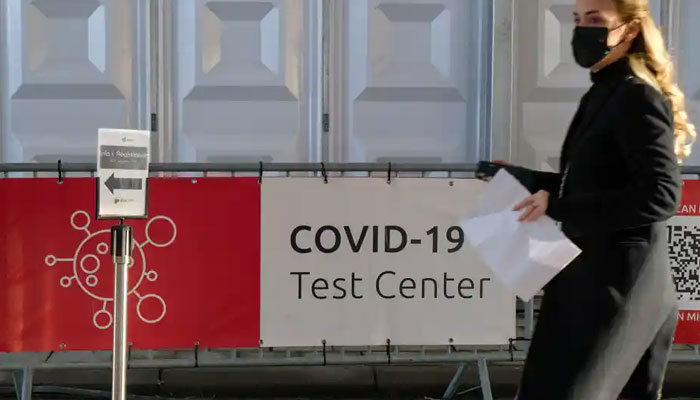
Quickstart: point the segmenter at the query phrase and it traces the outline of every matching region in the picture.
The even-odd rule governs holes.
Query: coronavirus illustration
[[[113,287],[114,265],[109,251],[110,235],[110,229],[91,232],[89,228],[91,221],[90,215],[82,209],[73,213],[70,220],[71,225],[75,230],[86,232],[86,237],[77,247],[72,257],[66,258],[60,258],[52,254],[45,256],[45,262],[48,267],[52,267],[61,262],[72,264],[72,274],[66,275],[60,278],[60,285],[65,288],[77,285],[81,290],[94,299],[102,302],[102,308],[93,314],[93,323],[96,328],[103,330],[110,328],[113,322],[112,308],[107,307],[113,300]],[[148,220],[145,229],[145,241],[140,243],[134,237],[134,247],[131,260],[128,265],[129,271],[129,296],[135,296],[138,300],[136,308],[139,319],[145,323],[153,324],[159,322],[165,317],[167,309],[165,300],[157,294],[146,294],[139,292],[144,280],[155,282],[158,278],[158,273],[153,269],[148,267],[144,249],[148,245],[159,248],[170,246],[175,240],[177,235],[177,226],[171,218],[164,216],[156,216]],[[155,240],[151,231],[154,223],[167,223],[171,229],[166,241]],[[148,307],[151,311],[150,315],[145,315],[143,308],[146,303],[151,303]],[[153,309],[159,310],[154,314]]]

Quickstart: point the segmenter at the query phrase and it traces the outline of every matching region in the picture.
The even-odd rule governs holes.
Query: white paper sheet
[[[553,278],[580,254],[581,250],[566,237],[556,225],[555,221],[546,215],[533,222],[518,222],[519,213],[512,210],[515,205],[531,194],[510,174],[503,168],[489,183],[485,191],[461,223],[465,236],[485,263],[500,280],[524,301],[530,300]]]

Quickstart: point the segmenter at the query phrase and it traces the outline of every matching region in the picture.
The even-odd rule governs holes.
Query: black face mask
[[[586,27],[578,26],[574,29],[574,33],[572,41],[573,54],[576,61],[579,65],[585,68],[589,68],[601,60],[611,51],[616,47],[623,43],[624,39],[614,46],[608,46],[607,42],[609,33],[615,31],[626,24],[623,24],[610,30],[605,27]]]

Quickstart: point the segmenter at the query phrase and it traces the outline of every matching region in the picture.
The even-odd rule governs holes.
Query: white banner
[[[262,184],[261,315],[261,337],[264,346],[318,346],[325,340],[328,345],[383,345],[389,340],[395,345],[504,344],[515,335],[515,297],[496,280],[466,241],[459,223],[486,185],[482,181],[461,179],[394,179],[389,185],[384,178],[329,178],[328,183],[316,178],[267,178]]]

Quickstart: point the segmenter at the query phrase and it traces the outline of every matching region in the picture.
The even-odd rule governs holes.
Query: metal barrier
[[[518,335],[509,345],[480,347],[470,346],[417,346],[343,347],[227,349],[185,349],[178,351],[130,351],[129,368],[155,368],[159,369],[186,368],[272,366],[377,365],[436,364],[454,363],[460,365],[442,398],[449,399],[455,396],[467,369],[467,363],[477,363],[484,399],[492,399],[487,364],[497,362],[522,362],[526,357],[528,339],[534,330],[538,298],[528,303],[518,301],[516,326]],[[287,176],[298,173],[308,176],[342,176],[350,174],[363,176],[404,176],[474,178],[475,164],[341,163],[151,163],[151,176],[165,175],[226,173],[236,176],[271,173]],[[22,400],[30,400],[33,370],[111,368],[111,351],[106,351],[87,352],[23,353],[0,354],[0,371],[17,371],[15,382],[18,395]],[[96,163],[59,163],[0,164],[0,178],[26,174],[36,177],[45,173],[58,178],[76,176],[95,175]],[[700,362],[700,348],[696,346],[675,346],[671,362]],[[683,167],[683,175],[700,176],[700,167]]]

